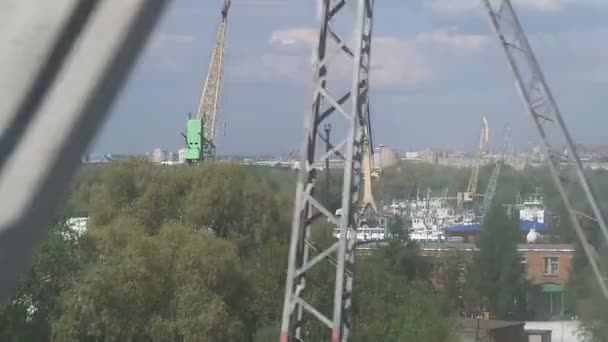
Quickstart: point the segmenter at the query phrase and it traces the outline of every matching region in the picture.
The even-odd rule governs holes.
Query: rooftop
[[[472,329],[491,330],[505,328],[519,325],[523,326],[526,322],[515,321],[511,321],[495,320],[487,319],[465,318],[458,318],[456,326],[456,329]]]
[[[475,250],[477,249],[474,243],[454,242],[446,242],[444,243],[427,243],[421,244],[421,249],[430,251],[433,250],[453,250],[453,249],[469,251]],[[517,246],[519,251],[554,251],[574,252],[574,245],[568,244],[518,244]]]

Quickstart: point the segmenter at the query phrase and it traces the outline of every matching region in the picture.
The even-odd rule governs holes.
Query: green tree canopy
[[[78,284],[66,290],[62,296],[63,313],[54,326],[54,338],[63,341],[99,340],[112,341],[236,341],[243,340],[250,315],[249,303],[250,299],[247,283],[234,246],[208,232],[198,232],[176,224],[162,226],[156,235],[144,235],[145,228],[131,218],[121,218],[108,226],[98,229],[92,237],[95,241],[97,255],[103,262],[96,263],[84,272]]]
[[[355,296],[354,300],[355,318],[355,331],[353,341],[445,341],[450,331],[450,322],[448,318],[451,313],[448,303],[442,293],[433,289],[429,281],[430,265],[427,260],[419,256],[414,246],[406,246],[400,243],[395,242],[386,247],[381,248],[372,255],[360,257],[357,267]]]
[[[520,319],[525,316],[526,304],[526,282],[517,245],[520,239],[518,216],[508,217],[501,203],[495,203],[490,210],[486,222],[483,224],[477,246],[480,250],[474,254],[469,280],[479,299],[479,304],[491,312],[499,319]]]

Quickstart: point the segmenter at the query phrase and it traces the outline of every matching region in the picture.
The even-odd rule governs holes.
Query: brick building
[[[518,248],[528,281],[531,286],[528,298],[532,319],[550,319],[555,316],[564,316],[564,288],[568,281],[574,252],[574,246],[566,244],[519,244]],[[465,280],[466,267],[472,260],[473,252],[477,250],[476,245],[469,243],[443,243],[439,244],[426,244],[421,247],[421,254],[431,257],[445,258],[458,258],[461,282]],[[439,263],[432,274],[432,282],[436,287],[441,288],[445,281],[442,265]]]
[[[574,253],[574,246],[565,244],[555,245],[550,244],[544,245],[521,245],[517,247],[522,256],[522,263],[524,263],[527,277],[531,285],[535,286],[549,284],[564,286],[568,283],[570,269]]]

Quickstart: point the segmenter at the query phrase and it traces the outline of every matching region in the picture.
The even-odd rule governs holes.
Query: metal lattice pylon
[[[351,298],[353,283],[357,217],[361,193],[361,169],[364,138],[368,117],[368,100],[373,4],[375,0],[349,0],[347,5],[347,0],[321,0],[319,41],[313,67],[313,105],[305,123],[305,139],[296,192],[281,329],[281,341],[302,341],[304,334],[302,327],[304,315],[310,315],[331,329],[331,340],[335,342],[348,340],[351,328]],[[343,186],[341,205],[341,214],[338,218],[318,199],[315,190],[319,165],[333,154],[344,159]],[[333,311],[332,316],[322,313],[304,298],[307,273],[325,259],[330,259],[335,266],[335,283]],[[338,54],[343,54],[352,58],[352,71],[350,90],[340,97],[333,97],[328,88],[329,77],[333,80],[338,68],[331,69],[330,62]],[[339,239],[325,250],[317,250],[311,240],[311,225],[322,216],[337,226],[341,233]],[[345,135],[343,140],[332,146],[331,150],[319,156],[321,149],[317,147],[324,123],[330,117],[338,117],[345,120]],[[355,9],[354,17],[350,23],[351,38],[345,41],[334,29],[335,17],[349,15],[349,6]]]
[[[564,145],[568,155],[569,163],[573,166],[579,183],[584,191],[587,201],[598,223],[604,237],[608,242],[608,230],[594,193],[584,171],[573,142],[557,105],[546,82],[536,58],[511,4],[510,0],[482,0],[490,18],[491,24],[505,53],[514,76],[521,96],[525,106],[533,120],[544,145],[544,150],[550,172],[570,217],[571,222],[588,258],[604,296],[608,299],[608,289],[605,279],[600,270],[595,252],[587,240],[578,219],[565,187],[565,181],[560,174],[561,155],[555,153],[556,149]],[[561,143],[557,143],[559,138],[563,139]]]

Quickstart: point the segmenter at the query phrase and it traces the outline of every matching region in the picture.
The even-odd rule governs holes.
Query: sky
[[[514,143],[523,149],[537,141],[537,135],[518,95],[507,63],[491,29],[479,0],[377,0],[375,10],[374,29],[370,99],[375,143],[388,145],[400,150],[430,148],[472,150],[478,137],[482,113],[488,116],[491,146],[502,146],[502,126],[510,124]],[[310,107],[311,58],[317,35],[316,0],[232,0],[227,33],[225,76],[217,144],[219,154],[245,155],[266,154],[286,154],[298,149],[303,138],[304,117]],[[220,15],[221,0],[175,0],[146,47],[124,90],[113,107],[111,115],[90,151],[94,153],[144,153],[159,147],[175,152],[184,145],[182,133],[188,113],[197,108]],[[512,0],[567,124],[576,141],[597,144],[606,142],[608,91],[608,0]]]

